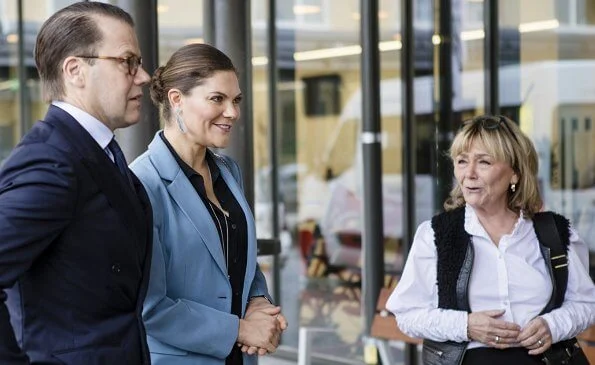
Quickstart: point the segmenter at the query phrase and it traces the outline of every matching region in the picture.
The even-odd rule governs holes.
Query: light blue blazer
[[[152,205],[154,218],[153,229],[153,250],[148,292],[144,304],[143,315],[153,365],[223,365],[237,338],[239,326],[239,318],[231,313],[232,294],[220,241],[216,228],[205,205],[157,132],[145,153],[139,157],[129,166],[145,186]],[[265,279],[256,262],[257,251],[254,219],[243,193],[238,165],[231,158],[224,156],[214,156],[223,178],[243,210],[247,221],[248,253],[242,300],[244,304],[253,296],[265,296],[270,300]],[[256,364],[256,356],[244,355],[244,365]],[[241,311],[244,316],[246,303]]]

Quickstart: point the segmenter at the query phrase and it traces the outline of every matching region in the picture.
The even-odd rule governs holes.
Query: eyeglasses
[[[487,115],[474,118],[464,123],[463,122],[463,126],[474,124],[479,124],[483,129],[488,130],[496,130],[503,124],[504,128],[514,140],[518,143],[518,140],[515,134],[511,128],[508,124],[505,117],[500,115],[493,115],[495,116]]]
[[[117,61],[121,63],[126,63],[128,69],[128,73],[134,77],[137,73],[139,68],[142,64],[142,58],[138,56],[133,55],[126,57],[101,56],[91,56],[81,55],[76,57],[87,59],[97,59],[112,60]]]

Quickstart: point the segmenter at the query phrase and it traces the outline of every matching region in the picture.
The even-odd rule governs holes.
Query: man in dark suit
[[[141,66],[140,51],[130,15],[115,6],[98,2],[79,2],[57,12],[43,24],[36,43],[35,58],[46,98],[51,104],[44,120],[37,123],[16,147],[0,171],[0,365],[48,364],[91,365],[144,365],[150,363],[141,313],[150,268],[152,216],[148,198],[138,179],[128,170],[122,153],[114,139],[113,130],[137,123],[140,117],[141,87],[151,79]]]

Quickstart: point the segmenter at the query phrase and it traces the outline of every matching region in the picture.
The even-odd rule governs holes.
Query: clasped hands
[[[265,297],[257,297],[250,301],[246,310],[245,317],[240,320],[239,332],[237,342],[237,346],[241,347],[241,351],[251,355],[257,353],[261,355],[275,352],[280,340],[280,335],[288,326],[286,319],[281,312],[281,307],[272,305]]]
[[[552,344],[552,339],[551,332],[547,323],[543,318],[539,317],[534,318],[523,328],[514,323],[499,319],[505,312],[505,310],[488,310],[486,311],[473,312],[468,315],[468,337],[475,341],[481,342],[489,346],[500,349],[504,349],[512,347],[524,347],[529,350],[528,355],[537,355],[546,351]]]

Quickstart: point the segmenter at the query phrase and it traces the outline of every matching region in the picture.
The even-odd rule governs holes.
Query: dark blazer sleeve
[[[7,296],[5,290],[12,287],[17,281],[43,253],[72,219],[75,213],[77,185],[73,164],[69,162],[65,153],[46,144],[34,143],[18,146],[4,164],[0,173],[0,364],[29,364],[27,357],[19,347],[10,320],[10,316],[6,304]]]

